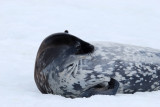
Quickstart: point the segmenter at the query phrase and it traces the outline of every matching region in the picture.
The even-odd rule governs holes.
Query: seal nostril
[[[92,45],[90,45],[90,49],[91,53],[94,52],[94,46]]]

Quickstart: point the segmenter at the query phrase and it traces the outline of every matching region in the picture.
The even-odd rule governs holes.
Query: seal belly
[[[132,65],[127,65],[129,66],[123,68],[119,70],[117,70],[117,67],[114,72],[115,72],[115,78],[113,79],[119,80],[120,86],[118,92],[121,93],[133,93],[139,91],[143,91],[141,92],[148,91],[152,91],[159,90],[160,88],[160,76],[159,74],[160,70],[158,66],[153,64],[147,64],[135,63],[137,64],[133,63],[129,63]]]

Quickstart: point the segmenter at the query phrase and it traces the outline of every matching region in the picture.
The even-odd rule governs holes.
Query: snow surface
[[[0,68],[1,66],[0,75],[0,107],[47,107],[94,107],[129,107],[160,107],[160,91],[154,92],[147,92],[131,94],[118,94],[115,96],[109,96],[99,95],[93,96],[89,98],[84,98],[70,99],[55,95],[49,95],[51,94],[44,95],[40,93],[35,84],[33,76],[34,72],[34,66],[36,54],[40,44],[43,39],[47,36],[53,33],[57,32],[61,32],[67,29],[73,34],[87,41],[108,41],[135,45],[155,48],[160,50],[160,1],[158,0],[42,0],[44,1],[36,0],[0,0]]]

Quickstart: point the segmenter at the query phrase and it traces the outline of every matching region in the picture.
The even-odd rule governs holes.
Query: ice
[[[44,95],[39,92],[34,81],[34,66],[36,55],[38,49],[40,44],[45,37],[53,33],[62,32],[67,29],[71,34],[75,35],[84,40],[89,41],[106,41],[115,42],[134,45],[154,48],[156,49],[160,49],[160,5],[160,0],[93,0],[46,0],[42,1],[38,0],[1,0],[0,3],[0,73],[0,107],[54,107],[52,106],[61,107],[74,107],[72,106],[81,107],[123,107],[127,106],[132,107],[160,107],[160,91],[152,92],[147,92],[131,94],[118,94],[115,96],[99,95],[93,96],[89,98],[82,98],[72,99],[66,98],[56,95],[52,95],[48,94]]]

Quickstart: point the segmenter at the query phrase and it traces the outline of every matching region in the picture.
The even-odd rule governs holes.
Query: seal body
[[[138,47],[136,46],[125,45],[113,43],[96,43],[90,44],[72,35],[65,33],[58,33],[50,36],[45,39],[42,43],[38,51],[35,66],[35,72],[34,76],[37,86],[42,93],[48,93],[60,95],[73,98],[78,97],[89,97],[93,95],[99,94],[104,95],[114,95],[117,93],[132,93],[142,91],[140,92],[147,91],[154,91],[160,89],[160,51],[155,49]]]
[[[95,49],[94,53],[92,54],[91,59],[82,59],[82,63],[81,65],[82,70],[86,70],[89,69],[93,71],[92,75],[86,73],[88,80],[93,80],[89,78],[92,78],[97,79],[102,78],[105,76],[107,78],[112,78],[118,81],[119,83],[119,87],[117,91],[119,93],[133,93],[139,91],[137,92],[152,91],[159,90],[160,88],[160,51],[155,49],[140,47],[128,45],[118,44],[114,43],[110,43],[104,42],[106,43],[94,43]]]

